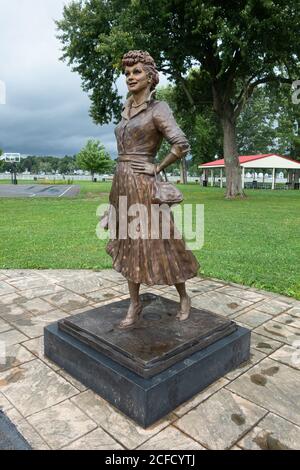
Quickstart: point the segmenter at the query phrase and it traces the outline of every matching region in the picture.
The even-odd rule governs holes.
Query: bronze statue
[[[159,77],[154,60],[147,52],[137,50],[128,52],[123,56],[122,65],[130,95],[123,108],[121,120],[115,130],[119,155],[108,202],[117,209],[120,196],[126,196],[128,207],[133,204],[142,204],[151,210],[151,193],[154,177],[154,170],[158,173],[175,161],[185,156],[189,149],[189,145],[184,134],[175,121],[171,110],[166,102],[156,100],[154,96],[155,88],[159,81]],[[180,297],[180,308],[176,317],[180,321],[188,320],[191,306],[191,301],[186,292],[185,281],[197,275],[199,264],[192,252],[186,249],[184,239],[173,238],[165,239],[121,238],[120,233],[120,218],[117,222],[118,229],[116,238],[109,240],[106,249],[107,253],[112,257],[114,269],[122,274],[127,279],[131,302],[125,318],[120,324],[119,328],[128,328],[136,322],[143,307],[139,298],[139,292],[140,284],[153,285],[175,285]],[[160,164],[153,164],[155,157],[164,137],[171,145],[170,152]],[[173,218],[171,218],[170,225],[175,230]],[[129,220],[127,213],[121,216]]]

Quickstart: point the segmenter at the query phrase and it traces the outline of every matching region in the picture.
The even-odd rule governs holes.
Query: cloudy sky
[[[112,156],[116,156],[116,147],[113,130],[115,125],[95,126],[88,113],[90,103],[86,94],[82,91],[80,77],[76,74],[64,63],[59,61],[61,44],[56,37],[56,27],[53,20],[61,18],[64,4],[69,0],[0,0],[0,81],[4,82],[6,87],[6,104],[0,104],[0,147],[6,152],[18,152],[24,155],[53,155],[57,156],[70,155],[77,153],[89,137],[100,139]],[[117,82],[123,96],[126,90],[123,79]]]

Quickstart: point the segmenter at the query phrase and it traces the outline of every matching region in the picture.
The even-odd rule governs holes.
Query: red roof
[[[239,156],[239,160],[240,164],[243,163],[260,159],[275,155],[290,161],[300,164],[300,163],[290,158],[279,155],[272,153],[268,154],[251,155],[245,156]],[[219,159],[211,162],[205,163],[198,166],[204,167],[207,166],[220,166],[224,165],[224,159]]]

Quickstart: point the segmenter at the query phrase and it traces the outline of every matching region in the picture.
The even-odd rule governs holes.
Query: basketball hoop
[[[11,180],[12,184],[17,184],[17,170],[16,163],[18,163],[21,161],[21,157],[20,153],[4,153],[0,158],[0,160],[5,161],[5,162],[10,164]]]
[[[4,153],[0,158],[0,160],[2,160],[8,163],[18,163],[21,161],[21,157],[20,153]]]

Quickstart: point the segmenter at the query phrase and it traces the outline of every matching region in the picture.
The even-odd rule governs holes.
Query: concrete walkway
[[[213,279],[193,278],[187,283],[193,306],[205,308],[235,320],[239,324],[252,329],[251,360],[218,381],[147,430],[141,428],[43,356],[43,327],[65,316],[128,297],[127,284],[123,277],[113,270],[94,271],[88,270],[0,270],[0,407],[34,449],[165,449],[169,450],[192,449],[300,449],[300,301],[286,297]],[[153,289],[144,287],[140,291],[149,291],[178,300],[175,288],[167,286]]]

